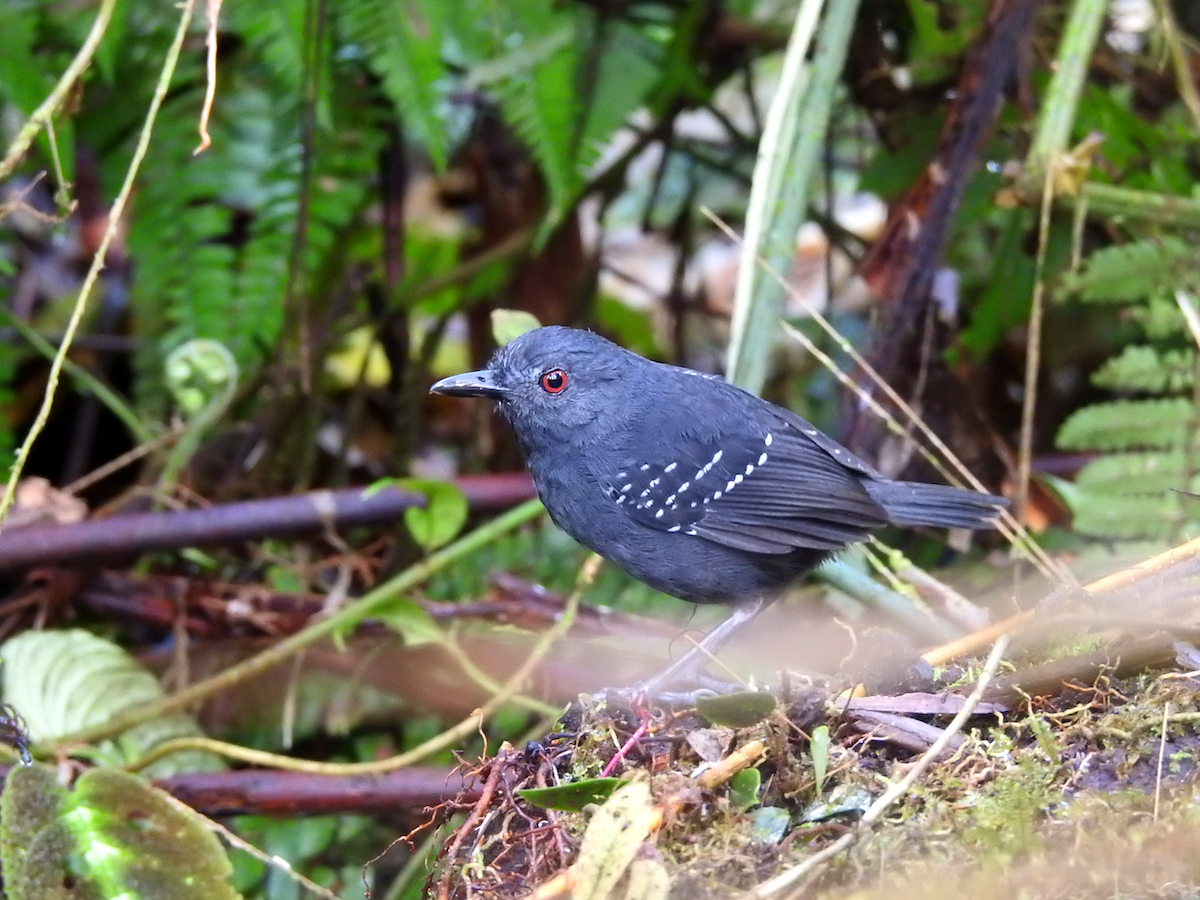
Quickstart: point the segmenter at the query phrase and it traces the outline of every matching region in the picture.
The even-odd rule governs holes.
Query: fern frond
[[[236,3],[224,8],[223,12],[231,17],[230,24],[246,41],[256,60],[260,61],[284,96],[297,97],[302,95],[305,66],[304,36],[305,0],[277,0],[270,3]]]
[[[1146,240],[1111,246],[1092,252],[1080,273],[1065,278],[1063,286],[1079,295],[1080,299],[1093,302],[1128,302],[1196,281],[1200,276],[1195,249],[1175,236],[1166,236],[1154,241]]]
[[[1074,530],[1080,534],[1117,540],[1150,539],[1160,540],[1171,537],[1183,520],[1180,505],[1180,495],[1165,491],[1154,495],[1123,495],[1082,489],[1071,504]]]
[[[1151,296],[1146,303],[1134,306],[1130,311],[1130,318],[1142,327],[1147,337],[1153,340],[1172,338],[1186,333],[1187,325],[1182,313],[1173,295],[1164,292],[1160,295]]]
[[[347,41],[361,48],[368,66],[379,79],[383,91],[402,116],[406,131],[428,154],[437,168],[444,168],[448,153],[446,128],[438,109],[441,100],[439,85],[444,84],[446,74],[441,60],[442,36],[437,3],[403,3],[399,0],[344,0],[338,7],[339,21]]]
[[[1113,451],[1160,448],[1167,449],[1183,447],[1189,428],[1193,427],[1191,402],[1182,398],[1122,401],[1101,403],[1081,409],[1070,416],[1059,431],[1058,444],[1062,449]]]
[[[616,22],[600,51],[599,63],[579,139],[576,164],[580,171],[587,171],[594,165],[605,145],[644,102],[662,75],[663,49],[639,30],[623,22]]]
[[[573,23],[566,19],[554,30],[474,69],[471,80],[476,85],[489,87],[498,98],[505,118],[539,164],[548,188],[551,222],[559,219],[582,183],[582,174],[577,165],[574,153],[578,100],[574,84],[577,62]]]
[[[1077,475],[1075,482],[1079,487],[1109,494],[1132,495],[1162,494],[1173,489],[1188,489],[1188,461],[1183,449],[1156,452],[1118,453],[1099,457],[1086,464]]]
[[[1110,359],[1093,374],[1092,380],[1095,385],[1112,390],[1155,394],[1178,393],[1189,389],[1193,386],[1196,355],[1194,350],[1159,350],[1149,345],[1133,345],[1125,348],[1121,355]]]

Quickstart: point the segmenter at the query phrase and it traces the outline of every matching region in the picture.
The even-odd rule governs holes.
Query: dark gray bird
[[[645,359],[587,331],[551,326],[530,331],[495,352],[486,369],[443,379],[430,388],[441,395],[491,397],[516,434],[539,495],[554,522],[575,539],[655,589],[692,602],[734,604],[737,612],[706,640],[711,650],[797,578],[837,551],[885,525],[988,528],[1007,502],[1004,498],[946,486],[890,480],[798,416],[715,377]]]

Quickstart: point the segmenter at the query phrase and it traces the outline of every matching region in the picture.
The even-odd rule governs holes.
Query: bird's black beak
[[[448,396],[471,397],[487,397],[500,400],[508,393],[505,388],[496,383],[493,373],[487,369],[443,378],[431,386],[430,392]]]

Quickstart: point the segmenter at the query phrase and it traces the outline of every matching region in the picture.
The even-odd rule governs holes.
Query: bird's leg
[[[757,598],[752,601],[735,607],[728,617],[714,628],[693,647],[661,673],[636,687],[634,691],[649,698],[667,696],[666,689],[676,685],[690,685],[697,682],[702,671],[711,658],[748,622],[758,615],[766,604],[763,599]]]

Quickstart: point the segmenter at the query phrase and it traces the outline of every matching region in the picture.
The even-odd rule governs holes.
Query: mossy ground
[[[1090,685],[1067,684],[1055,695],[1033,697],[1004,711],[972,717],[952,755],[935,764],[852,850],[829,861],[805,887],[805,895],[831,898],[917,895],[927,897],[1179,897],[1200,895],[1199,681],[1185,673],[1160,671],[1120,680],[1103,675]],[[749,728],[722,730],[726,756],[759,740],[757,803],[746,809],[727,782],[708,789],[695,777],[706,765],[695,748],[715,727],[694,710],[652,710],[647,734],[636,743],[616,771],[623,778],[647,778],[657,810],[657,828],[638,852],[659,859],[670,878],[670,898],[730,898],[797,864],[857,825],[864,808],[921,756],[855,728],[832,693],[812,685]],[[528,897],[576,859],[590,812],[552,812],[529,805],[512,793],[518,787],[595,777],[641,721],[626,705],[583,702],[572,707],[560,723],[563,730],[532,750],[503,753],[481,766],[480,777],[504,784],[468,822],[471,832],[440,860],[436,878],[445,896]],[[822,766],[815,765],[811,737],[820,725],[831,737]],[[782,832],[764,832],[766,820],[787,822]],[[943,728],[951,716],[915,716]]]

